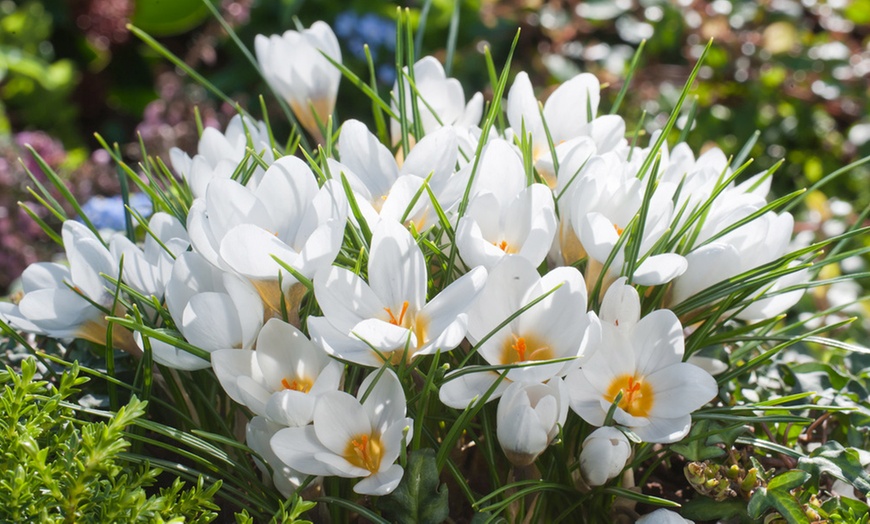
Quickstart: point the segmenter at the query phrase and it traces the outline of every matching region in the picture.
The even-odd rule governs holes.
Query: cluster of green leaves
[[[206,487],[202,479],[192,488],[184,490],[184,483],[176,478],[171,485],[160,488],[158,494],[149,496],[145,489],[155,485],[162,470],[144,464],[136,468],[124,459],[124,451],[131,445],[124,437],[125,428],[145,412],[145,403],[133,397],[129,404],[118,410],[108,422],[85,422],[68,399],[89,379],[80,376],[75,365],[61,375],[57,386],[36,379],[37,364],[29,359],[22,362],[20,374],[8,367],[0,376],[3,389],[0,395],[0,491],[0,520],[11,522],[37,521],[43,522],[210,522],[216,517],[218,508],[211,500],[220,487],[220,481]]]
[[[70,60],[62,59],[57,60],[47,43],[54,31],[52,17],[41,3],[30,1],[17,6],[11,2],[4,2],[0,7],[0,135],[11,132],[11,126],[6,113],[6,107],[18,113],[19,125],[23,124],[48,130],[72,142],[76,142],[73,121],[76,115],[76,108],[67,100],[76,83],[76,68]]]

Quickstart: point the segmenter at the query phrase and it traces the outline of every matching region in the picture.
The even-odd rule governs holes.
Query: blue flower
[[[334,29],[337,36],[342,39],[346,39],[353,35],[358,22],[358,17],[355,12],[349,10],[341,12],[337,15],[334,24]]]
[[[121,232],[125,227],[125,210],[122,197],[119,195],[111,197],[95,196],[90,198],[82,207],[83,214],[88,217],[97,229],[109,229]],[[152,212],[152,205],[148,196],[143,193],[131,193],[130,198],[130,206],[145,218],[149,217]]]
[[[380,83],[387,85],[392,85],[396,79],[396,72],[395,65],[391,64],[382,64],[376,68],[376,72],[377,78]]]

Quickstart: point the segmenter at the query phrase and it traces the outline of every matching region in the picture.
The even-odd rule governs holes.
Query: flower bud
[[[500,400],[497,412],[497,436],[500,444],[507,457],[514,465],[521,466],[529,465],[545,450],[567,418],[568,402],[564,383],[558,378],[547,384],[526,384],[516,381],[508,387]]]
[[[582,473],[588,484],[595,486],[602,485],[622,471],[631,453],[631,447],[629,441],[622,432],[612,427],[601,427],[588,436],[584,442],[582,451],[580,455],[580,464]]]

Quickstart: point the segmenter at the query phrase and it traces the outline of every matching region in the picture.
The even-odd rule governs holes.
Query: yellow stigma
[[[383,453],[383,447],[378,436],[362,434],[351,439],[346,446],[344,454],[344,458],[353,465],[367,470],[375,474],[379,469]]]
[[[652,387],[646,382],[631,375],[626,374],[613,379],[608,388],[604,398],[612,403],[621,390],[622,397],[618,405],[623,410],[633,416],[638,417],[648,417],[654,402],[654,393]]]
[[[281,380],[281,384],[285,390],[290,390],[299,391],[303,393],[307,393],[312,389],[313,383],[306,379],[298,379],[288,380],[288,378],[284,378]]]
[[[531,361],[541,361],[554,359],[553,351],[540,340],[533,336],[518,337],[513,334],[513,344],[510,340],[506,341],[502,349],[502,364],[506,365]]]

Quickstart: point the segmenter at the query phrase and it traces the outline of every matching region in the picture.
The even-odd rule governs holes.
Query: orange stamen
[[[346,448],[345,457],[349,462],[356,466],[367,470],[373,473],[378,471],[382,457],[383,451],[380,441],[377,437],[373,438],[366,434],[364,434],[351,440]]]
[[[281,380],[281,384],[285,390],[290,390],[299,391],[304,393],[308,393],[313,385],[305,380],[296,381],[296,380],[288,381],[286,377]]]
[[[390,318],[388,323],[398,326],[402,326],[404,321],[404,317],[407,311],[409,305],[408,301],[404,301],[398,319],[394,315],[390,308],[383,308],[388,314]]]
[[[641,417],[647,417],[653,406],[655,396],[652,387],[641,379],[638,379],[631,375],[622,375],[613,379],[604,397],[612,403],[621,391],[622,397],[619,402],[618,406],[632,416]]]
[[[509,340],[505,341],[502,347],[502,364],[512,364],[533,361],[538,361],[549,360],[555,358],[553,352],[545,343],[545,341],[533,335],[528,334],[522,338],[512,333],[513,343]]]
[[[508,244],[506,240],[502,240],[500,243],[494,243],[494,245],[495,245],[503,251],[506,252],[508,251]]]
[[[624,229],[619,227],[617,224],[613,224],[618,236],[621,236],[624,231]]]

